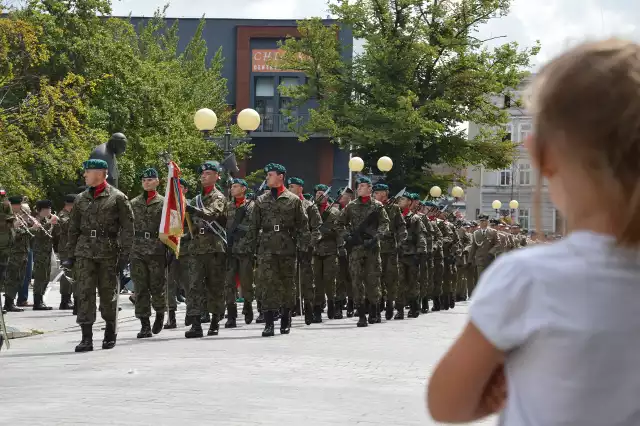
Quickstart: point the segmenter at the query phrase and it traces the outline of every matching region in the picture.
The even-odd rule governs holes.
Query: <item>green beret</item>
[[[157,170],[154,168],[148,168],[142,172],[141,177],[142,179],[149,178],[153,178],[157,179],[159,177],[158,174]]]
[[[312,199],[312,195],[309,193],[304,193],[303,196],[303,198],[307,199],[305,200],[310,200]]]
[[[288,185],[295,184],[295,185],[304,186],[304,182],[301,178],[295,177],[291,177],[289,178],[288,179]]]
[[[90,159],[84,162],[83,161],[83,166],[84,170],[106,170],[108,169],[108,165],[106,161],[99,159]]]
[[[77,196],[77,194],[66,194],[64,197],[64,202],[68,204],[70,204],[74,203]]]
[[[238,178],[234,178],[232,181],[232,184],[239,184],[245,187],[249,187],[248,186],[247,182],[243,179]]]
[[[264,169],[265,173],[267,173],[273,171],[277,172],[279,174],[286,174],[286,168],[283,166],[279,164],[275,163],[270,163],[266,165]]]
[[[38,200],[37,202],[36,200],[35,209],[38,211],[47,208],[52,208],[53,204],[52,204],[51,200]]]
[[[372,184],[371,179],[365,176],[361,176],[356,179],[356,184],[358,185],[362,183]]]
[[[21,205],[24,198],[22,195],[15,195],[17,196],[12,196],[8,197],[8,199],[11,205]]]
[[[381,183],[376,183],[373,187],[373,191],[389,191],[389,186],[385,184]]]
[[[412,192],[407,194],[407,198],[411,200],[419,200],[419,195],[416,193],[412,193]]]
[[[205,163],[201,165],[198,169],[198,171],[200,174],[207,170],[211,171],[220,172],[220,166],[218,162],[214,161],[206,161]]]
[[[187,182],[183,178],[179,178],[179,182],[183,187],[188,188],[189,186]]]
[[[328,185],[322,184],[318,184],[314,186],[314,191],[327,191],[328,187],[329,189]]]

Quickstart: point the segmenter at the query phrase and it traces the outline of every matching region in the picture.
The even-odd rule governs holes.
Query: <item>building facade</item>
[[[289,124],[293,122],[304,122],[308,117],[308,111],[315,106],[313,101],[295,111],[293,119],[287,117],[282,111],[290,108],[291,100],[281,96],[278,90],[279,85],[291,86],[305,83],[305,74],[292,70],[278,70],[268,66],[279,54],[278,43],[289,36],[298,36],[296,21],[290,20],[206,19],[203,37],[207,44],[210,59],[220,47],[224,60],[222,75],[227,81],[229,93],[227,103],[238,112],[245,108],[254,108],[261,115],[261,126],[250,134],[254,147],[251,158],[240,163],[241,176],[250,173],[271,162],[279,162],[287,168],[289,176],[298,176],[305,180],[307,192],[317,183],[325,183],[337,188],[347,185],[349,177],[348,163],[349,153],[332,144],[327,136],[315,135],[305,142],[299,142],[295,133],[290,130]],[[183,51],[196,32],[200,19],[180,18],[178,22],[179,50]],[[352,56],[353,35],[349,27],[341,27],[339,34],[345,60],[350,60]],[[135,17],[130,19],[134,25],[145,23],[149,18]],[[176,19],[167,18],[167,25],[173,25]],[[326,25],[334,24],[332,20],[325,20]]]
[[[465,199],[468,218],[475,219],[481,213],[487,214],[491,217],[501,216],[509,217],[523,228],[540,231],[549,234],[564,234],[566,230],[563,219],[550,200],[547,183],[543,180],[540,190],[540,205],[536,207],[535,198],[538,182],[538,175],[533,169],[531,160],[526,150],[522,144],[531,133],[533,128],[532,117],[522,108],[517,107],[509,97],[493,97],[494,103],[508,110],[510,118],[506,127],[507,135],[517,146],[517,153],[512,164],[508,168],[501,170],[488,170],[482,166],[467,168],[467,178],[471,180],[474,186],[467,188]],[[474,123],[469,123],[468,135],[470,140],[479,133],[480,127]],[[518,90],[514,91],[513,96],[520,98],[524,89],[529,80],[525,80]],[[501,210],[497,212],[491,207],[494,200],[499,200],[502,204]],[[517,209],[509,209],[510,200],[516,200],[519,204]],[[537,229],[537,214],[540,214],[540,223],[541,229]]]

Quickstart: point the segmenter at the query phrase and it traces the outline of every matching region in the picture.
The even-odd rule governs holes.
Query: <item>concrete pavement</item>
[[[70,311],[33,312],[6,315],[8,326],[43,331],[41,335],[12,340],[12,350],[0,352],[0,424],[23,425],[69,425],[73,424],[118,425],[268,425],[309,426],[334,424],[359,425],[434,425],[426,412],[424,402],[426,381],[435,364],[465,323],[468,305],[464,302],[451,311],[422,315],[417,319],[389,321],[358,330],[355,318],[305,326],[301,317],[294,318],[291,335],[261,338],[262,325],[239,323],[239,328],[232,330],[220,329],[220,336],[186,340],[183,327],[165,331],[150,339],[135,339],[140,324],[133,316],[133,308],[126,296],[121,296],[120,327],[117,346],[108,352],[100,349],[102,320],[94,326],[94,352],[76,355],[73,351],[81,336]],[[59,301],[58,289],[53,287],[46,302],[56,309]],[[184,309],[183,304],[178,314],[179,325],[183,325]]]

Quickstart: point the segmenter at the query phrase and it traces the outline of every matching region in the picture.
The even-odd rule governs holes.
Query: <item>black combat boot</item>
[[[422,314],[426,314],[429,312],[429,308],[428,297],[423,297],[421,300],[421,312]]]
[[[312,305],[308,303],[305,303],[304,309],[305,323],[306,325],[310,325],[313,321],[314,322]]]
[[[370,304],[366,307],[368,308],[367,310],[369,315],[368,320],[369,324],[373,324],[377,323],[378,311],[377,303],[368,303]]]
[[[237,326],[236,322],[237,316],[237,306],[235,303],[231,303],[227,305],[227,310],[228,316],[224,326],[226,328],[236,328]]]
[[[449,294],[448,293],[441,295],[441,309],[445,310],[449,310],[450,306]]]
[[[200,321],[201,324],[208,323],[212,322],[211,321],[211,316],[209,312],[205,312],[201,314]]]
[[[394,320],[402,320],[405,318],[404,313],[404,304],[400,302],[396,301],[396,308],[397,312],[394,318]]]
[[[106,350],[111,349],[115,347],[117,338],[116,329],[116,325],[114,321],[107,321],[106,323],[104,336],[102,344],[102,349]]]
[[[433,299],[433,303],[432,312],[436,312],[441,310],[441,297],[439,296],[434,296]]]
[[[368,325],[367,321],[366,312],[364,308],[364,305],[360,305],[358,308],[359,315],[359,319],[357,323],[357,327],[367,327]]]
[[[455,308],[455,304],[456,300],[455,299],[454,294],[452,291],[449,295],[449,306],[452,310],[453,309]]]
[[[203,331],[200,320],[200,316],[195,315],[193,316],[188,316],[191,327],[188,331],[185,332],[185,338],[198,338],[203,337]]]
[[[348,318],[350,318],[354,316],[354,303],[352,299],[349,299],[347,305],[346,314]]]
[[[334,307],[335,309],[333,319],[343,319],[343,311],[342,313],[343,307],[343,301],[341,300],[339,300],[335,302]]]
[[[214,314],[215,315],[212,315],[210,326],[208,331],[207,336],[217,336],[219,333],[219,320],[220,320],[219,316]]]
[[[274,335],[274,311],[269,310],[269,311],[262,312],[261,315],[264,314],[264,317],[265,327],[262,333],[262,337],[273,337]]]
[[[411,303],[411,309],[413,312],[413,318],[418,318],[421,312],[420,311],[420,303],[419,299],[415,298]]]
[[[185,326],[191,326],[192,324],[192,317],[187,315],[185,315]]]
[[[71,295],[69,294],[64,294],[62,295],[61,296],[61,301],[59,306],[59,310],[70,310],[74,309],[74,306],[71,301]]]
[[[333,300],[328,300],[327,303],[327,319],[334,319],[335,313],[335,305]]]
[[[245,322],[246,324],[250,324],[252,323],[254,318],[252,305],[250,301],[245,300],[243,307],[243,311],[245,318]]]
[[[80,343],[75,348],[75,352],[82,352],[93,351],[93,337],[92,324],[82,324],[81,326],[82,334],[82,338]]]
[[[167,323],[164,324],[163,328],[166,329],[173,329],[177,328],[177,324],[176,319],[175,310],[170,310],[169,313]]]
[[[283,308],[280,320],[280,334],[290,334],[291,322],[290,310],[287,308]]]
[[[381,314],[383,310],[382,307],[385,306],[381,303],[377,303],[379,304],[376,304],[376,323],[381,323],[382,316]]]
[[[13,300],[5,296],[4,312],[22,312],[25,310],[21,308],[20,308],[15,305]]]
[[[315,308],[314,309],[312,322],[315,323],[322,323],[322,306],[318,305],[313,307]]]
[[[393,307],[393,303],[391,300],[387,300],[386,302],[385,311],[385,319],[387,320],[391,320],[393,317],[393,311],[394,311]]]
[[[151,338],[152,336],[152,332],[151,327],[150,320],[147,316],[146,318],[140,318],[141,325],[141,329],[137,336],[138,339],[145,338]]]
[[[152,333],[155,334],[159,334],[162,330],[165,316],[164,311],[156,311],[156,314],[154,322],[152,329]]]
[[[43,296],[42,295],[34,294],[34,299],[33,310],[41,310],[45,311],[52,310],[52,307],[47,306],[44,302],[43,300]]]

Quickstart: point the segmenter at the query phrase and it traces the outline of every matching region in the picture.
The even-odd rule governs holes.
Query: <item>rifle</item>
[[[210,231],[220,238],[221,238],[225,245],[229,245],[226,238],[226,231],[215,219],[210,222],[206,220],[202,219],[202,220]],[[201,211],[204,210],[204,206],[201,195],[197,195],[195,199],[197,207],[197,209]]]

